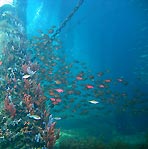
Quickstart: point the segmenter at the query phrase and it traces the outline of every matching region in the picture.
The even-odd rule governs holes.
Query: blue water
[[[146,1],[138,1],[126,0],[122,1],[114,0],[105,0],[94,1],[84,0],[84,4],[80,8],[66,25],[59,36],[63,43],[66,53],[70,56],[86,63],[93,73],[109,69],[111,72],[108,76],[111,78],[124,77],[129,82],[125,89],[123,88],[129,96],[129,101],[136,96],[135,88],[136,90],[137,88],[143,92],[144,96],[139,96],[137,100],[147,100],[147,90],[148,80],[143,76],[138,80],[137,78],[142,71],[147,74],[147,63],[146,59],[140,61],[140,56],[144,53],[148,54],[147,46],[148,36],[147,38],[148,28],[147,29],[148,21],[148,6]],[[99,128],[103,124],[111,123],[119,131],[126,134],[135,133],[139,131],[144,131],[147,129],[148,119],[146,118],[147,114],[147,102],[146,105],[140,105],[135,108],[146,108],[146,112],[134,115],[130,114],[132,106],[125,112],[119,112],[115,110],[111,118],[108,116],[96,117],[97,113],[93,113],[93,109],[89,109],[92,113],[86,119],[78,121],[76,117],[72,119],[73,123],[68,120],[59,122],[59,126],[69,129],[73,129],[73,127],[84,127],[99,136],[100,132]],[[36,34],[36,30],[39,29],[46,31],[50,26],[54,25],[59,26],[60,24],[76,5],[78,1],[69,1],[51,0],[39,1],[33,0],[28,2],[27,13],[27,30],[29,35],[30,33]],[[113,107],[118,109],[117,104]],[[121,91],[122,87],[117,89]]]
[[[83,59],[88,62],[88,63],[95,72],[101,69],[107,69],[111,67],[112,71],[117,74],[123,74],[129,77],[133,75],[134,67],[136,67],[137,59],[140,52],[139,48],[144,48],[147,40],[146,36],[147,30],[141,31],[146,26],[147,20],[147,12],[145,2],[136,2],[127,0],[119,2],[115,0],[109,1],[105,1],[93,2],[86,0],[81,8],[74,16],[69,22],[60,34],[66,46],[65,49],[69,51],[73,50],[71,54],[80,59]],[[62,2],[58,0],[54,1],[35,1],[33,0],[28,2],[27,13],[27,23],[28,33],[29,33],[38,29],[47,30],[50,26],[54,25],[58,26],[75,6],[77,1]],[[131,62],[126,64],[126,60]]]
[[[76,103],[70,103],[68,98],[64,93],[63,98],[63,102],[51,109],[52,115],[62,117],[62,119],[57,121],[56,127],[61,129],[61,134],[65,132],[69,134],[75,134],[74,138],[92,137],[101,138],[106,143],[121,137],[123,141],[130,143],[131,139],[135,144],[143,141],[137,142],[139,136],[144,137],[148,130],[147,128],[148,122],[148,104],[147,100],[148,96],[148,35],[148,2],[145,0],[137,1],[139,0],[97,0],[99,1],[84,0],[83,4],[74,15],[66,24],[57,37],[62,41],[62,49],[65,55],[67,63],[71,63],[74,59],[81,63],[73,64],[77,66],[71,70],[70,74],[67,78],[68,81],[74,81],[73,77],[83,70],[86,77],[94,76],[96,80],[90,79],[86,80],[85,84],[90,84],[96,86],[100,79],[100,78],[97,78],[99,72],[103,72],[101,79],[102,80],[110,79],[112,81],[107,89],[102,92],[104,94],[95,99],[94,96],[88,96],[85,94],[92,94],[96,91],[102,91],[100,88],[92,90],[83,90],[83,85],[77,81],[73,83],[81,93],[73,97]],[[26,25],[27,37],[30,38],[33,36],[39,36],[39,30],[40,30],[46,33],[53,25],[58,28],[65,19],[77,4],[78,0],[63,1],[59,0],[28,0],[26,11]],[[85,106],[80,100],[98,100],[100,104],[87,104],[86,108]],[[43,86],[50,85],[51,82],[45,79],[42,83]],[[69,87],[61,84],[60,87],[68,91]],[[117,79],[121,78],[126,81],[120,84]],[[83,69],[83,63],[85,63],[87,69]],[[67,111],[63,108],[68,106]],[[61,62],[56,71],[61,66]],[[46,90],[44,94],[48,94]],[[59,113],[55,111],[59,109]],[[126,138],[130,138],[128,142]],[[50,104],[48,101],[46,105]],[[110,95],[110,91],[113,93]]]

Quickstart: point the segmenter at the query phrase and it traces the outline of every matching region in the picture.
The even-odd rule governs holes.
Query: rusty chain
[[[68,21],[70,21],[73,16],[77,11],[83,3],[85,1],[83,0],[79,0],[78,4],[77,4],[75,8],[74,6],[74,8],[71,12],[65,19],[61,24],[59,27],[51,37],[51,39],[55,39],[55,38],[61,31],[66,25]]]

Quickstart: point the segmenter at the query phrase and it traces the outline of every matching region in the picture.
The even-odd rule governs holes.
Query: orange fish
[[[95,88],[91,85],[87,85],[86,88],[90,89]]]
[[[65,92],[64,91],[64,90],[59,88],[60,89],[54,89],[59,93]]]
[[[54,98],[50,98],[50,100],[54,102],[56,99]]]
[[[107,83],[110,83],[112,81],[109,79],[103,80]]]
[[[99,85],[100,88],[104,88],[105,86],[102,84]]]
[[[82,80],[83,78],[79,76],[77,76],[76,79],[78,80]]]
[[[57,104],[58,103],[61,102],[61,99],[56,99]]]
[[[57,84],[61,84],[61,81],[60,80],[56,80],[55,83]]]

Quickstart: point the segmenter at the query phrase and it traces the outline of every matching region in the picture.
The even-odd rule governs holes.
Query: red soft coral
[[[10,101],[8,96],[6,96],[4,103],[5,107],[4,107],[6,111],[8,111],[10,113],[11,117],[14,117],[16,114],[16,110],[15,105],[11,102]]]

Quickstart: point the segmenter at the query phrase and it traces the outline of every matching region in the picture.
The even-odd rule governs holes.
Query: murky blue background
[[[124,76],[128,81],[128,87],[124,90],[133,98],[136,94],[135,88],[141,89],[144,94],[141,98],[147,101],[148,69],[147,61],[148,59],[148,13],[148,2],[143,0],[139,1],[129,0],[101,0],[97,1],[93,0],[84,0],[84,3],[78,11],[67,24],[60,34],[60,37],[63,42],[65,50],[69,55],[81,61],[84,61],[93,72],[104,71],[108,68],[111,72],[109,77],[114,78]],[[96,118],[93,114],[84,119],[78,118],[73,119],[71,118],[66,120],[60,121],[58,125],[64,128],[70,129],[77,128],[84,128],[91,134],[100,136],[100,132],[110,136],[113,132],[111,130],[115,129],[122,133],[131,134],[129,133],[143,132],[147,127],[148,121],[146,112],[135,115],[132,114],[130,109],[123,113],[117,111],[116,109],[111,117],[103,114]],[[27,15],[27,31],[28,35],[36,35],[36,30],[40,29],[46,32],[52,25],[60,26],[60,24],[77,4],[77,0],[72,0],[68,1],[62,0],[28,0]],[[137,107],[138,108],[144,107],[147,112],[147,104],[145,101],[144,105],[140,103]],[[122,88],[117,89],[122,91]]]

